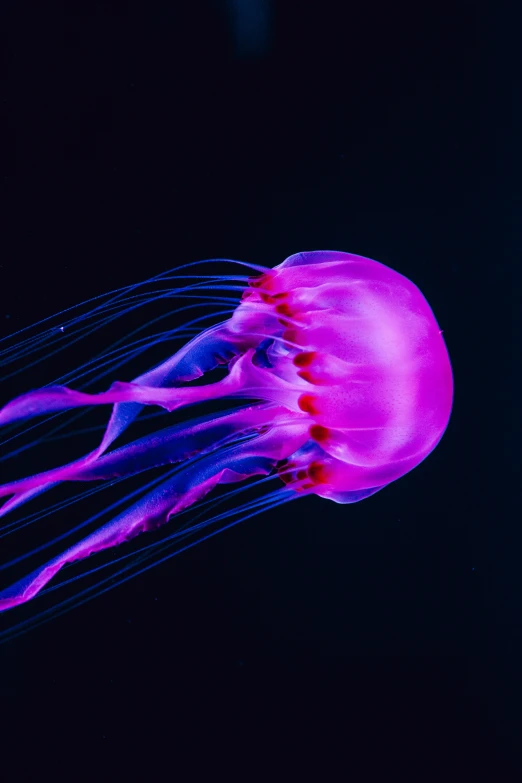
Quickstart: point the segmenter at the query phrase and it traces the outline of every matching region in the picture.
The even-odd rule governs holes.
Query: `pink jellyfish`
[[[98,447],[73,462],[0,485],[1,517],[62,482],[112,482],[162,465],[167,473],[141,489],[141,497],[129,503],[137,492],[127,493],[122,502],[128,506],[96,528],[97,516],[1,566],[2,571],[68,537],[74,538],[68,547],[0,592],[0,610],[6,610],[35,598],[62,568],[164,525],[174,517],[179,521],[160,542],[148,543],[130,557],[124,552],[110,562],[119,569],[109,580],[97,576],[92,592],[124,580],[132,569],[139,572],[148,556],[157,562],[225,528],[232,513],[237,521],[273,505],[311,494],[343,504],[363,500],[412,470],[435,448],[447,427],[452,405],[453,384],[451,366],[442,333],[425,298],[413,283],[387,266],[364,257],[335,251],[295,253],[273,269],[257,268],[261,276],[205,279],[172,291],[185,297],[206,288],[230,317],[196,334],[199,318],[173,336],[196,335],[168,359],[130,382],[114,381],[106,391],[92,393],[54,384],[19,396],[0,409],[0,426],[49,415],[87,406],[111,406],[111,414]],[[245,399],[243,405],[166,427],[114,449],[110,447],[148,406],[159,406],[165,416],[176,409],[224,398]],[[218,485],[240,482],[250,477],[263,477],[257,481],[280,480],[278,489],[224,513],[186,519],[185,512]],[[136,285],[91,309],[88,315],[94,325],[140,304]],[[144,348],[134,342],[122,350],[103,353],[95,365],[103,375],[121,365],[121,358]],[[228,371],[220,380],[205,385],[190,383],[219,366]],[[35,515],[0,528],[0,536],[18,531],[35,520]],[[35,341],[19,339],[14,351],[18,359],[30,354]],[[73,335],[87,324],[85,315],[66,322],[65,333]],[[241,301],[218,297],[215,291],[241,290]],[[81,591],[67,601],[79,603],[85,595]]]

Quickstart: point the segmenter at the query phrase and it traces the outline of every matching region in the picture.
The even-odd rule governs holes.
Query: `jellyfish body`
[[[447,427],[452,407],[453,384],[451,366],[442,333],[425,298],[413,283],[387,266],[363,257],[332,250],[293,254],[280,265],[246,281],[241,301],[228,319],[200,333],[163,363],[129,382],[116,381],[104,392],[92,394],[62,386],[48,386],[14,399],[0,411],[0,426],[84,406],[112,405],[112,412],[99,448],[71,463],[0,486],[1,516],[60,483],[102,481],[136,474],[154,467],[177,464],[182,467],[130,507],[0,593],[0,612],[35,597],[63,566],[133,538],[143,531],[155,529],[197,502],[219,484],[237,483],[251,476],[274,476],[283,481],[279,491],[284,500],[315,494],[339,503],[353,503],[368,497],[413,469],[435,448]],[[250,403],[227,412],[172,426],[110,451],[111,444],[128,428],[145,406],[158,406],[166,412],[221,398],[247,399]],[[229,370],[223,379],[207,385],[189,383],[221,365]]]

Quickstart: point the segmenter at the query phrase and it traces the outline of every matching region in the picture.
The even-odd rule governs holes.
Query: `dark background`
[[[173,3],[9,3],[2,8],[2,125],[7,131],[2,154],[3,227],[0,266],[0,337],[86,298],[196,259],[227,256],[271,267],[298,250],[339,249],[379,259],[412,279],[429,300],[446,338],[455,373],[455,406],[447,432],[436,451],[415,471],[361,505],[341,506],[312,498],[252,519],[34,632],[0,647],[0,780],[145,780],[262,779],[498,781],[521,780],[522,608],[520,517],[510,507],[514,475],[507,473],[512,339],[509,262],[514,210],[510,188],[519,64],[515,21],[477,3],[373,3],[179,0]]]

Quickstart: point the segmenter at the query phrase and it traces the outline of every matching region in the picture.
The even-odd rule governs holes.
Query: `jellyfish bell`
[[[219,484],[235,484],[251,477],[279,480],[279,487],[254,509],[245,504],[236,509],[240,519],[272,505],[312,494],[341,503],[353,503],[370,496],[413,469],[435,448],[446,428],[451,413],[453,390],[451,365],[441,331],[423,294],[408,279],[381,263],[360,256],[334,251],[296,253],[272,269],[257,268],[258,275],[208,283],[208,290],[233,289],[242,295],[225,319],[200,332],[159,365],[128,382],[115,379],[106,391],[94,393],[58,384],[31,391],[9,402],[0,412],[0,425],[27,424],[31,419],[91,406],[111,406],[110,418],[99,446],[76,461],[0,485],[0,518],[62,482],[107,482],[162,466],[176,469],[131,505],[51,559],[0,592],[0,612],[36,597],[63,567],[171,522],[174,554],[188,535],[201,540],[202,530],[222,517],[211,516],[206,522],[176,528],[174,519],[191,509]],[[249,404],[166,427],[117,448],[110,448],[143,410],[156,405],[167,414],[189,406],[224,399],[248,400]],[[227,368],[225,377],[204,385],[191,383],[217,367]],[[181,293],[188,296],[194,287],[183,287]],[[110,352],[105,365],[111,370]]]

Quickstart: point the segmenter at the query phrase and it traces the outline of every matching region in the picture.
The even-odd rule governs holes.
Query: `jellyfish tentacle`
[[[299,411],[298,398],[303,391],[303,384],[292,384],[264,368],[257,367],[251,362],[255,352],[251,347],[230,364],[228,375],[220,381],[203,386],[191,387],[161,387],[141,385],[135,382],[114,382],[108,391],[94,394],[72,390],[68,387],[52,386],[30,392],[11,401],[0,412],[0,425],[43,414],[91,405],[101,405],[123,403],[137,403],[141,405],[157,405],[164,408],[169,412],[185,406],[225,397],[259,397],[275,402],[285,402],[287,408]],[[107,447],[106,437],[102,442]]]
[[[226,323],[211,327],[191,340],[171,357],[159,365],[134,379],[133,383],[140,386],[156,387],[194,380],[213,369],[228,362],[247,348],[252,341],[243,336],[231,334]],[[103,451],[126,430],[139,414],[144,405],[136,402],[115,403],[102,443]]]
[[[67,564],[82,560],[93,554],[118,545],[131,539],[143,532],[155,529],[168,522],[171,517],[191,506],[208,494],[216,485],[240,482],[250,477],[268,475],[280,461],[302,446],[307,438],[306,427],[293,424],[286,427],[284,441],[272,432],[261,435],[248,444],[234,445],[224,449],[218,455],[212,454],[207,456],[165,481],[124,512],[25,577],[0,592],[0,612],[32,599]]]
[[[80,459],[50,470],[22,479],[0,485],[0,497],[14,494],[14,498],[6,502],[0,509],[0,518],[16,505],[20,505],[19,498],[27,493],[31,494],[40,488],[63,481],[89,481],[134,475],[148,469],[168,464],[176,464],[197,454],[201,455],[214,451],[233,440],[237,440],[250,432],[254,433],[276,422],[283,425],[289,414],[284,408],[270,405],[255,405],[217,416],[212,414],[187,423],[181,423],[147,435],[107,454],[100,456],[97,449]]]
[[[0,411],[0,425],[4,425],[23,419],[92,404],[116,404],[103,441],[105,449],[126,429],[139,412],[144,404],[157,404],[147,401],[147,397],[155,398],[146,392],[140,393],[141,389],[158,389],[158,399],[162,396],[160,391],[169,392],[166,384],[197,379],[206,372],[229,361],[247,348],[245,342],[233,336],[222,326],[207,330],[190,342],[162,364],[127,383],[118,382],[112,385],[110,391],[97,395],[72,390],[65,386],[49,386],[26,393],[9,402]],[[118,409],[119,404],[127,406],[125,410]]]
[[[162,385],[197,379],[207,372],[222,364],[228,363],[232,358],[245,350],[251,342],[246,337],[232,334],[225,323],[211,327],[191,340],[171,357],[153,369],[137,377],[133,382],[140,385],[153,386]]]

